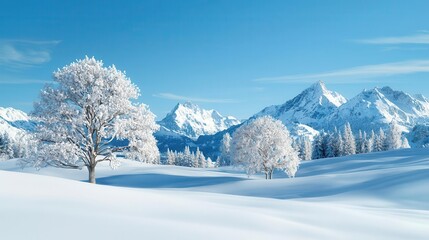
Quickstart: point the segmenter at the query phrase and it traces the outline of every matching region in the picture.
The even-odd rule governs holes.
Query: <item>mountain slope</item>
[[[215,110],[207,110],[200,108],[198,105],[188,102],[177,104],[171,112],[163,119],[158,123],[164,128],[163,131],[170,131],[196,140],[200,135],[211,135],[240,123],[240,121],[235,118],[230,116],[226,117],[223,116]]]
[[[338,112],[330,117],[329,123],[330,122],[335,125],[341,125],[346,122],[350,122],[353,128],[358,129],[368,130],[380,128],[387,128],[388,123],[395,122],[401,126],[404,131],[408,131],[417,123],[427,122],[429,115],[429,104],[423,96],[416,98],[408,94],[401,91],[396,91],[388,87],[383,87],[363,91],[355,97],[350,100],[346,103],[339,107]]]
[[[308,88],[294,98],[281,105],[276,105],[268,107],[253,116],[252,118],[268,115],[280,120],[286,125],[288,125],[295,122],[311,126],[313,128],[324,128],[324,119],[325,119],[336,112],[338,107],[347,102],[347,101],[343,96],[338,93],[328,90],[323,82],[319,81]]]
[[[34,122],[32,122],[29,116],[25,113],[19,110],[12,108],[6,108],[0,107],[0,134],[7,134],[10,138],[14,139],[21,135],[25,133],[25,131],[32,130],[34,127]]]

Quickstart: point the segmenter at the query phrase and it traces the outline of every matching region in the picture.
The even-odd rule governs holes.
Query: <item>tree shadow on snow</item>
[[[97,179],[97,184],[125,187],[140,188],[186,188],[215,185],[236,182],[246,180],[242,178],[236,177],[226,177],[218,176],[214,177],[198,176],[193,177],[187,176],[182,176],[163,174],[133,174],[131,175],[120,175],[98,178]]]

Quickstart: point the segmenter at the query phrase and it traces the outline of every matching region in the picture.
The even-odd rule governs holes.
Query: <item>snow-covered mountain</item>
[[[329,122],[335,125],[341,125],[348,121],[356,129],[362,129],[367,130],[371,129],[384,128],[391,122],[395,122],[401,126],[404,131],[408,131],[417,124],[427,122],[429,117],[429,102],[422,94],[415,97],[401,91],[396,91],[387,86],[382,88],[375,88],[363,91],[346,103],[339,107],[337,113],[331,116]]]
[[[280,120],[287,126],[293,123],[299,123],[307,125],[313,128],[324,128],[325,119],[337,112],[337,108],[348,101],[340,94],[336,92],[328,90],[323,82],[319,81],[314,84],[292,99],[281,105],[274,105],[266,108],[252,117],[253,118],[268,115]]]
[[[239,120],[231,116],[224,117],[218,112],[214,110],[206,110],[201,108],[197,105],[190,102],[186,102],[177,104],[170,113],[167,114],[165,118],[160,121],[161,129],[160,131],[166,134],[172,134],[170,132],[188,137],[192,139],[196,139],[202,135],[210,135],[229,128],[234,125],[241,124]]]
[[[6,134],[13,139],[22,134],[25,133],[25,130],[30,130],[34,127],[34,123],[32,122],[30,118],[25,112],[12,108],[6,108],[0,107],[0,134]]]

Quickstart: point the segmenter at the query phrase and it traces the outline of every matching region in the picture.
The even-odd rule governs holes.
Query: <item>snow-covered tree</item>
[[[402,132],[399,127],[395,122],[393,122],[390,124],[390,128],[386,136],[386,140],[387,150],[399,149],[402,145]]]
[[[343,137],[344,155],[351,155],[356,154],[356,145],[355,141],[351,128],[350,123],[347,122],[344,127]]]
[[[221,159],[219,155],[216,159],[215,163],[216,167],[220,167],[221,165],[220,166],[221,162]]]
[[[380,132],[376,135],[374,145],[374,151],[378,152],[381,151],[385,151],[385,142],[386,140],[384,132],[380,127],[379,131]]]
[[[13,157],[13,151],[12,147],[11,140],[8,134],[4,133],[2,134],[0,134],[0,159],[8,159],[12,157]]]
[[[210,157],[208,157],[206,161],[206,168],[214,168],[216,166],[214,162],[212,161]]]
[[[229,133],[225,133],[223,136],[220,149],[221,151],[221,157],[220,166],[226,166],[231,165],[230,149],[231,141],[231,137]]]
[[[369,137],[368,136],[365,142],[365,152],[373,152],[374,150],[374,146],[376,137],[374,132],[372,129],[371,134]]]
[[[192,167],[199,168],[197,167],[201,167],[203,168],[205,164],[205,161],[200,162],[201,152],[197,146],[197,149],[195,153],[196,154],[192,154],[193,159],[192,160]]]
[[[208,162],[205,157],[203,153],[204,152],[199,151],[198,155],[197,153],[196,156],[197,158],[199,163],[199,167],[204,168],[210,167],[208,166]]]
[[[312,144],[310,140],[306,137],[303,138],[302,137],[300,141],[299,156],[301,160],[311,160],[312,154]]]
[[[184,159],[185,157],[184,163],[185,161],[185,166],[192,167],[193,167],[195,157],[194,156],[193,152],[190,151],[190,147],[188,145],[186,148],[185,146],[184,155]]]
[[[48,165],[58,167],[76,169],[87,168],[89,172],[89,182],[95,183],[95,169],[97,164],[107,160],[112,168],[116,168],[119,164],[117,154],[122,154],[129,158],[143,162],[154,163],[159,162],[159,153],[153,133],[160,127],[155,123],[155,117],[146,105],[132,102],[140,96],[139,90],[122,71],[117,70],[115,66],[103,67],[103,63],[93,58],[86,57],[60,69],[53,74],[55,83],[47,85],[41,92],[40,99],[36,104],[32,115],[37,118],[39,122],[36,132],[36,136],[39,141],[37,152],[32,159],[35,167],[43,167]],[[116,146],[110,143],[115,139],[128,141],[121,146]]]
[[[339,157],[344,155],[344,144],[341,131],[336,131],[333,136],[335,136],[334,137],[331,143],[333,145],[333,149],[334,153],[333,152],[334,157]]]
[[[313,142],[313,146],[312,147],[313,151],[312,155],[312,159],[317,159],[324,158],[328,157],[328,153],[329,149],[328,150],[329,138],[329,134],[324,132],[325,131],[321,131],[315,138]]]
[[[237,129],[232,138],[231,147],[232,158],[235,164],[243,166],[246,170],[248,175],[264,171],[266,179],[272,178],[272,176],[274,169],[284,170],[289,177],[294,177],[300,163],[297,152],[292,147],[292,140],[286,127],[279,121],[267,116],[263,116],[243,125]]]
[[[175,165],[176,163],[176,156],[174,152],[169,149],[167,149],[167,160],[166,164],[169,165]]]
[[[410,146],[407,138],[405,137],[403,137],[401,143],[402,141],[401,148],[410,148]]]
[[[364,138],[361,130],[359,130],[358,135],[356,139],[356,152],[357,154],[362,153],[366,152],[365,151]]]

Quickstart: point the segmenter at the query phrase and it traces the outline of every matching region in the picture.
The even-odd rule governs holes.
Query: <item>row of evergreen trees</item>
[[[342,131],[335,128],[333,132],[329,131],[321,131],[321,133],[315,137],[313,143],[307,138],[300,138],[295,143],[295,147],[299,153],[299,157],[303,160],[317,159],[324,158],[344,156],[356,154],[383,151],[402,148],[408,148],[410,147],[407,139],[402,136],[402,132],[397,124],[392,123],[388,132],[386,133],[380,128],[377,134],[373,130],[369,134],[365,131],[360,130],[356,136],[353,133],[350,124],[346,123]]]
[[[171,151],[169,148],[167,151],[167,155],[166,162],[164,162],[168,165],[173,165],[190,167],[201,168],[207,168],[214,167],[216,166],[209,157],[206,159],[203,153],[197,148],[195,152],[191,152],[189,146],[186,146],[183,152]]]

